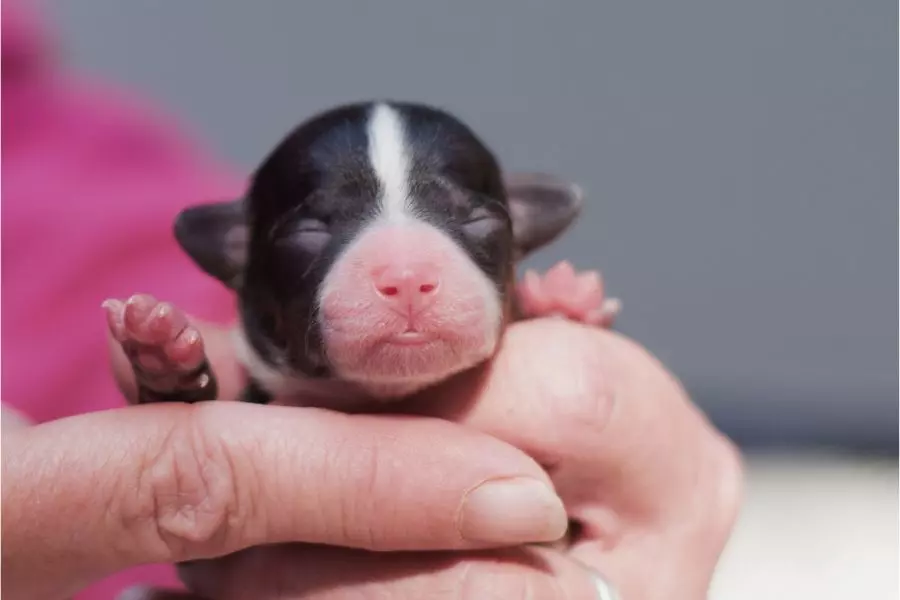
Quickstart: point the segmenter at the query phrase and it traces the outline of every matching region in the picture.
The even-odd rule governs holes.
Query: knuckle
[[[237,534],[250,503],[238,494],[232,450],[216,439],[206,424],[202,406],[188,412],[190,416],[173,426],[162,443],[144,465],[138,489],[139,500],[138,519],[145,525],[150,524],[151,533],[162,547],[169,560],[176,561],[205,555],[229,543]]]

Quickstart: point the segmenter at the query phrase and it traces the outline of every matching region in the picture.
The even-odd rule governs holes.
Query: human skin
[[[460,377],[439,389],[408,402],[401,408],[423,425],[434,417],[480,431],[523,450],[546,469],[569,514],[578,523],[574,537],[551,545],[523,544],[495,551],[455,552],[381,553],[304,544],[288,544],[250,548],[223,558],[196,562],[181,571],[193,590],[212,600],[296,598],[309,599],[368,598],[597,598],[589,568],[613,585],[624,599],[704,599],[717,562],[733,527],[740,505],[742,481],[739,453],[693,405],[676,379],[650,354],[634,342],[614,332],[553,319],[540,319],[513,324],[497,359],[481,372]],[[187,593],[156,590],[142,593],[146,598],[192,598]],[[238,390],[229,383],[222,388],[223,398],[234,397]],[[231,368],[221,357],[212,359],[218,370]],[[120,368],[122,388],[129,389],[128,373]]]
[[[525,453],[486,434],[442,419],[356,415],[228,402],[196,404],[156,404],[95,412],[30,426],[5,415],[2,442],[2,548],[3,594],[4,598],[53,599],[67,597],[91,582],[135,565],[178,562],[220,556],[261,544],[298,541],[371,550],[454,550],[490,548],[559,539],[566,529],[566,514],[543,469]],[[228,354],[225,332],[203,327],[210,354],[227,396],[239,390],[242,375]],[[124,357],[113,358],[119,380],[127,381]],[[411,518],[419,527],[406,526]]]

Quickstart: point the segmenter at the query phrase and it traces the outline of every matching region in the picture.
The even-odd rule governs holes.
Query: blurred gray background
[[[589,195],[584,220],[566,237],[530,262],[544,268],[563,258],[604,272],[610,293],[625,300],[619,329],[648,347],[681,378],[693,397],[728,434],[743,444],[819,444],[896,452],[898,413],[897,3],[883,0],[812,0],[577,2],[266,1],[212,0],[184,2],[83,0],[46,3],[66,39],[66,50],[80,67],[123,83],[162,102],[225,157],[250,170],[290,127],[318,110],[353,99],[390,97],[441,104],[469,122],[495,149],[508,169],[548,169],[582,183]]]

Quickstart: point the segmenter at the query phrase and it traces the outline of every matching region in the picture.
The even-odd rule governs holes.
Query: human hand
[[[250,405],[231,401],[195,404],[154,404],[86,414],[34,426],[16,425],[4,413],[2,443],[2,552],[3,596],[10,599],[61,598],[98,579],[131,566],[212,558],[262,544],[297,541],[372,550],[461,550],[557,540],[565,531],[566,515],[543,470],[524,453],[481,432],[436,418],[353,416],[320,410]],[[203,332],[224,393],[234,396],[242,381],[228,352],[224,331]],[[116,374],[126,388],[130,369],[124,356],[115,356]]]
[[[544,318],[512,325],[498,358],[482,374],[461,378],[403,408],[413,413],[452,420],[520,447],[545,466],[576,525],[573,537],[552,547],[523,546],[490,552],[424,553],[379,553],[297,544],[252,548],[224,558],[183,566],[182,575],[194,591],[212,600],[260,599],[419,598],[482,598],[599,599],[589,568],[616,587],[623,600],[705,599],[716,563],[734,524],[740,501],[741,471],[738,454],[689,401],[678,382],[646,351],[615,333]],[[156,600],[194,597],[189,593],[155,591],[144,597]],[[407,518],[414,527],[417,516]]]

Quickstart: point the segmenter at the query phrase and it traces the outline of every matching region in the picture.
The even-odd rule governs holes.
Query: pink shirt
[[[124,406],[108,365],[102,300],[143,291],[174,302],[199,317],[221,321],[231,320],[234,302],[222,286],[199,271],[176,245],[171,230],[176,212],[190,203],[235,197],[243,191],[244,181],[191,142],[176,123],[112,89],[74,77],[57,66],[51,38],[29,2],[5,0],[2,5],[2,233],[2,402],[41,422],[74,414]],[[172,585],[175,580],[170,566],[133,569],[94,586],[77,597],[87,600],[112,599],[123,587],[143,582]]]

